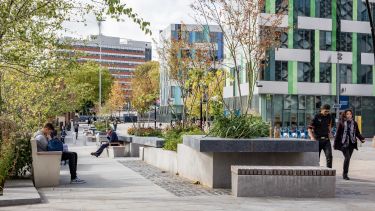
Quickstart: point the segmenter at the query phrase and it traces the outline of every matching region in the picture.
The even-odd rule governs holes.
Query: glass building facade
[[[253,108],[259,112],[264,119],[272,123],[279,123],[284,127],[295,127],[306,128],[313,116],[318,112],[321,105],[326,104],[334,105],[338,103],[342,105],[341,109],[352,108],[360,122],[364,135],[368,137],[375,135],[375,82],[374,53],[368,17],[365,2],[361,0],[293,0],[281,1],[270,0],[266,2],[266,13],[279,13],[288,23],[284,22],[278,27],[285,28],[286,33],[281,35],[281,47],[268,52],[268,60],[266,68],[260,71],[259,83],[261,87],[256,88],[253,101]],[[236,87],[228,81],[224,91],[224,97],[234,110],[238,97]],[[336,102],[337,86],[339,86],[340,102]],[[371,8],[375,11],[375,2]],[[336,111],[332,109],[332,116]],[[339,52],[343,56],[338,56]]]

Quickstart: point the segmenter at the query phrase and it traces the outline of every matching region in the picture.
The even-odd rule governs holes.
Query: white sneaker
[[[69,183],[74,184],[82,184],[86,183],[86,181],[81,179],[77,177],[75,179],[71,180],[71,182]]]

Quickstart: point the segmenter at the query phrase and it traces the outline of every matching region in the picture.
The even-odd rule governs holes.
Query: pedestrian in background
[[[332,125],[332,118],[330,114],[330,105],[326,104],[321,106],[320,111],[313,119],[311,123],[308,128],[308,132],[311,139],[312,140],[319,141],[319,158],[322,150],[323,150],[325,154],[326,158],[327,167],[332,169],[332,149],[331,145],[330,140]]]
[[[348,180],[350,180],[349,176],[348,178],[348,173],[350,161],[354,149],[358,150],[357,143],[357,137],[363,144],[365,139],[362,136],[358,128],[358,124],[357,123],[354,119],[352,110],[348,109],[342,113],[342,114],[338,127],[334,143],[334,149],[342,151],[343,154],[345,159],[344,158],[343,169],[343,179]]]
[[[77,123],[74,124],[74,129],[76,137],[76,141],[78,138],[79,124]]]
[[[61,135],[60,133],[62,143],[65,143],[65,138],[67,134],[65,128],[65,126],[62,126],[61,129]]]

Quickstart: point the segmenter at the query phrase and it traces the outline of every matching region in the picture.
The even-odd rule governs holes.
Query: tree
[[[54,74],[61,69],[61,60],[70,61],[74,62],[69,53],[65,53],[59,49],[65,49],[69,43],[60,43],[58,33],[67,29],[63,25],[63,21],[70,21],[85,22],[85,15],[89,13],[95,14],[97,18],[101,20],[104,16],[108,16],[122,22],[125,15],[138,25],[147,34],[152,34],[148,27],[150,24],[141,18],[130,8],[119,0],[104,0],[100,1],[94,0],[83,1],[67,0],[1,0],[0,5],[0,83],[1,85],[3,73],[10,71],[16,71],[29,76],[42,78],[50,74]],[[0,104],[0,109],[5,106]],[[0,103],[2,103],[0,92]]]
[[[251,108],[252,101],[255,84],[258,79],[260,71],[262,71],[267,64],[268,60],[267,53],[270,49],[280,46],[280,35],[285,29],[279,27],[282,20],[282,14],[280,13],[269,15],[262,14],[263,8],[265,8],[265,0],[196,0],[192,6],[196,14],[196,18],[197,22],[203,25],[210,23],[218,25],[223,32],[225,47],[228,53],[227,61],[223,65],[231,69],[233,78],[235,85],[239,92],[240,110],[242,114],[247,114]],[[249,96],[245,102],[242,97],[241,84],[241,75],[244,75],[249,84],[248,89]]]
[[[168,78],[172,83],[176,83],[181,92],[182,106],[182,124],[184,128],[186,122],[191,118],[196,115],[196,109],[199,108],[203,95],[210,96],[214,95],[211,91],[221,92],[222,88],[217,85],[223,84],[224,78],[224,74],[217,74],[221,61],[217,61],[214,54],[216,46],[214,42],[208,38],[209,39],[199,43],[189,43],[188,38],[189,31],[187,31],[184,24],[182,24],[181,31],[178,32],[178,39],[173,38],[171,39],[161,38],[162,45],[159,54],[163,61],[162,68],[166,70]],[[210,32],[207,31],[209,27],[203,26],[194,29],[208,34]],[[210,87],[214,84],[209,80],[214,80],[216,86]],[[171,105],[172,112],[176,113]],[[206,109],[206,115],[208,115],[208,109]],[[210,104],[207,101],[207,106]],[[211,76],[218,76],[214,78]]]
[[[84,22],[84,16],[89,13],[94,13],[98,19],[103,19],[104,15],[122,22],[123,14],[139,25],[141,29],[148,33],[152,32],[148,29],[149,23],[144,21],[130,8],[119,0],[105,0],[101,1],[93,0],[85,1],[63,0],[1,0],[0,5],[0,69],[7,68],[23,71],[26,68],[33,68],[34,74],[58,69],[53,63],[61,58],[61,52],[58,56],[56,50],[63,46],[59,41],[57,32],[66,30],[62,24],[65,21],[71,21]]]
[[[120,83],[117,81],[115,81],[112,86],[110,94],[108,99],[104,107],[107,108],[105,109],[111,113],[114,111],[120,110],[124,107],[125,103],[125,96],[123,90],[122,92],[122,87]]]
[[[133,90],[132,91],[132,96],[131,100],[133,108],[142,115],[149,110],[152,105],[154,105],[159,97],[159,68],[160,66],[158,62],[153,61],[137,66],[135,72],[131,82]]]
[[[29,77],[17,71],[9,72],[4,74],[4,82],[0,85],[3,92],[3,100],[6,105],[3,109],[3,115],[7,115],[17,122],[22,124],[30,130],[34,130],[49,118],[67,112],[78,109],[87,101],[98,102],[98,87],[97,89],[98,80],[96,76],[99,71],[99,66],[93,63],[78,64],[74,69],[61,69],[59,73],[55,75],[42,78]],[[112,77],[108,71],[103,70],[103,94],[108,95],[112,81]]]
[[[98,75],[101,68],[102,80],[102,104],[108,99],[111,88],[113,82],[113,78],[111,74],[107,68],[102,67],[98,64],[94,62],[86,62],[79,65],[74,69],[67,72],[67,76],[69,77],[65,80],[68,80],[70,84],[80,84],[85,87],[79,87],[82,91],[80,94],[81,103],[80,101],[81,109],[87,102],[91,102],[94,104],[99,102],[98,95],[99,97],[99,80]]]

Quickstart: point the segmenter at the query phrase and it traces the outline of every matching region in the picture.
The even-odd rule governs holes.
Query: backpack
[[[56,139],[53,139],[49,141],[47,147],[47,151],[63,151],[63,144],[60,140]]]

